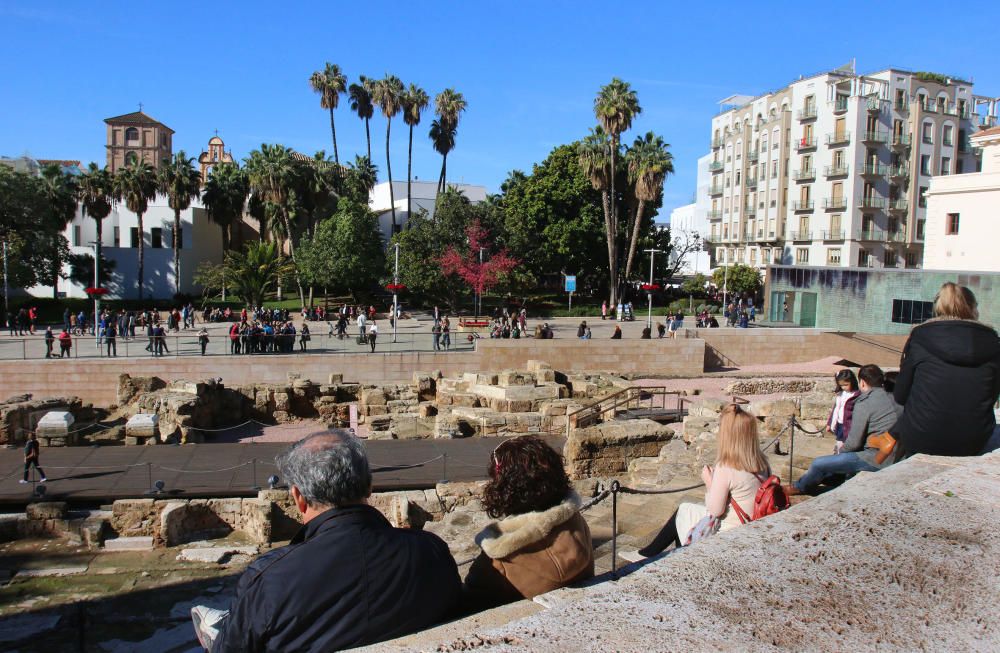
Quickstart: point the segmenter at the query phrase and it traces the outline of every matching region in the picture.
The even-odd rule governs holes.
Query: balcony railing
[[[889,176],[893,178],[904,178],[909,177],[909,167],[905,165],[901,165],[899,166],[894,166],[889,169]]]
[[[887,166],[876,164],[866,164],[862,167],[861,174],[865,176],[884,176],[887,174],[888,170]]]
[[[888,133],[883,131],[866,131],[864,135],[864,141],[867,143],[884,143],[888,142]]]
[[[962,153],[968,153],[972,152],[973,148],[971,143],[967,138],[960,141],[959,146],[959,151]]]
[[[825,176],[829,177],[838,176],[843,176],[849,174],[849,165],[840,165],[838,166],[826,166],[824,172]]]
[[[709,191],[711,195],[719,195],[723,194],[723,190],[724,188],[722,184],[714,184],[710,187]]]
[[[829,210],[841,209],[840,210],[846,209],[847,204],[846,197],[831,197],[829,198],[825,198],[823,202],[824,209]]]
[[[724,139],[720,137],[714,137],[711,142],[711,146],[713,149],[721,147],[724,143]]]
[[[720,219],[724,216],[721,210],[708,210],[707,215],[708,219]]]
[[[848,131],[826,135],[826,143],[831,146],[840,146],[849,144],[851,139],[851,133]]]
[[[932,102],[925,102],[922,106],[923,111],[927,113],[938,113],[936,105]]]
[[[841,113],[847,111],[848,107],[848,97],[838,97],[833,103],[833,111],[836,113]]]
[[[795,180],[799,181],[811,179],[815,179],[816,177],[815,169],[810,168],[803,170],[796,170],[793,176]]]
[[[802,137],[797,141],[795,146],[798,151],[815,148],[817,145],[816,139],[813,137]]]
[[[793,231],[788,235],[792,241],[808,241],[812,240],[812,231]]]
[[[817,117],[817,110],[815,106],[806,107],[798,111],[798,120],[803,121],[813,119]]]
[[[758,181],[756,177],[747,177],[745,182],[746,188],[751,189],[756,189],[758,185]]]
[[[814,208],[814,202],[811,200],[796,200],[792,202],[792,207],[793,211],[812,211]]]
[[[747,153],[747,161],[752,163],[756,163],[759,159],[759,152],[755,150],[751,150],[751,151]]]
[[[865,241],[886,241],[886,233],[884,230],[876,229],[863,229],[860,234],[860,240]]]
[[[894,199],[889,202],[889,209],[895,211],[908,211],[909,204],[907,199]]]
[[[756,215],[756,208],[748,205],[744,208],[743,215],[746,217],[751,218]]]
[[[883,100],[876,96],[869,96],[866,100],[866,107],[868,111],[880,111],[883,105]]]
[[[717,172],[722,171],[724,167],[724,163],[721,161],[714,161],[709,163],[709,170],[713,172]]]
[[[909,134],[901,133],[894,133],[892,136],[892,147],[908,147],[911,143],[911,137]]]
[[[886,239],[890,242],[901,243],[906,242],[907,238],[906,230],[904,229],[893,232],[888,232],[886,235]]]
[[[885,209],[888,201],[884,198],[873,196],[867,196],[862,198],[861,203],[861,208],[876,209]]]
[[[845,236],[844,230],[824,230],[822,233],[823,240],[831,241],[844,240]]]

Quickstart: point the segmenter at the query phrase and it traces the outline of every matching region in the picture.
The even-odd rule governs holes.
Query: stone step
[[[106,551],[143,551],[152,550],[154,547],[152,536],[133,536],[131,537],[121,537],[105,540],[104,547]]]

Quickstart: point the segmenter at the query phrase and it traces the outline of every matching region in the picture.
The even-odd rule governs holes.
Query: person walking
[[[601,310],[601,317],[602,321],[606,320],[607,316],[607,308],[608,310],[607,300],[602,301]]]
[[[442,328],[440,323],[436,318],[432,327],[433,345],[433,350],[438,352],[441,348],[441,342]],[[436,307],[435,310],[436,313]]]
[[[306,343],[310,341],[311,337],[309,328],[305,321],[303,321],[302,326],[300,332],[299,342],[301,351],[304,352],[308,349]]]
[[[63,330],[58,337],[60,346],[60,358],[71,357],[72,337],[68,330]]]
[[[442,332],[441,335],[441,343],[444,350],[447,351],[450,349],[450,319],[446,316],[443,321],[441,327]]]
[[[371,348],[371,352],[375,352],[377,338],[378,334],[378,327],[376,322],[372,321],[371,325],[369,326],[368,333],[368,342]]]
[[[24,448],[24,465],[23,478],[19,481],[22,485],[28,483],[29,468],[33,465],[40,475],[40,482],[46,483],[47,479],[43,469],[39,466],[40,448],[36,434],[32,431]]]
[[[116,342],[116,336],[117,334],[115,322],[108,320],[104,328],[104,335],[107,351],[107,356],[112,357],[117,357]]]
[[[198,340],[201,350],[201,355],[205,356],[208,343],[209,343],[209,335],[206,327],[203,326],[198,333]]]
[[[46,353],[45,358],[52,358],[52,353],[55,340],[55,337],[53,332],[51,326],[47,326],[44,338],[45,339]]]

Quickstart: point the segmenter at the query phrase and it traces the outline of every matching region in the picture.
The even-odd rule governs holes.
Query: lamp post
[[[477,295],[476,318],[478,319],[481,308],[481,302],[482,298],[481,289],[482,272],[483,258],[483,253],[485,248],[481,247],[479,249],[479,260],[480,266],[479,270],[480,282],[480,287],[481,288],[477,288]]]
[[[393,329],[392,340],[393,344],[397,342],[398,305],[398,293],[399,279],[398,275],[399,261],[399,243],[394,243],[395,256],[393,286],[393,316],[392,323]]]
[[[648,307],[647,328],[652,329],[652,319],[651,315],[652,303],[654,264],[655,254],[663,251],[664,250],[652,249],[646,249],[645,252],[650,253],[651,258],[650,263],[650,269],[649,288],[647,293],[648,301]]]
[[[7,241],[5,238],[2,245],[3,261],[4,291],[4,302],[5,318],[9,313],[9,303],[8,272]]]
[[[724,257],[724,276],[723,299],[723,304],[722,308],[724,313],[724,315],[728,308],[727,295],[728,273],[728,249],[723,249]]]

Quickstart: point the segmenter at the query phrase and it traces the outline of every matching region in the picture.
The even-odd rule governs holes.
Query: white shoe
[[[46,477],[42,477],[39,482],[43,483],[48,481]]]
[[[19,482],[21,484],[26,484],[29,482],[26,480],[20,479]]]
[[[195,632],[200,644],[207,650],[211,650],[215,639],[219,636],[219,630],[216,626],[220,624],[228,615],[229,611],[215,609],[204,606],[196,606],[191,609],[191,615]]]
[[[647,557],[642,555],[638,550],[634,550],[630,551],[618,551],[618,557],[623,559],[629,562],[636,563],[641,562],[648,559]]]

